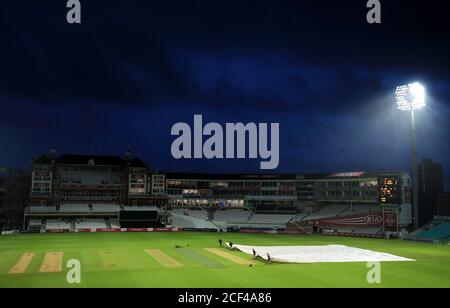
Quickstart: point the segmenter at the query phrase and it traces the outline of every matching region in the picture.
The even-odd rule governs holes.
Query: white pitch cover
[[[390,254],[340,245],[314,246],[246,246],[233,244],[233,249],[237,249],[248,254],[253,255],[253,249],[255,250],[258,256],[265,260],[269,259],[266,254],[270,255],[271,261],[283,263],[327,263],[350,262],[372,262],[395,261],[414,261],[416,260],[397,256]]]

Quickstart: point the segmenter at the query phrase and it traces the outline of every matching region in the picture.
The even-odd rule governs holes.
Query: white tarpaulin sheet
[[[344,262],[371,262],[394,261],[415,261],[415,260],[397,256],[390,254],[340,245],[314,246],[246,246],[233,244],[233,249],[237,249],[245,253],[253,255],[253,250],[256,251],[257,256],[267,260],[268,258],[267,254],[270,255],[271,261],[275,262],[290,263],[311,263]]]

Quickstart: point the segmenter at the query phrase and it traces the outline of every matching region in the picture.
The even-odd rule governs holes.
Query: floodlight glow
[[[417,82],[397,87],[396,92],[396,96],[397,108],[404,111],[409,111],[418,109],[422,109],[425,105],[425,90],[424,86]]]

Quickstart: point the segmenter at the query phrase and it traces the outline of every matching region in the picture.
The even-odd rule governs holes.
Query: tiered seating
[[[299,213],[301,214],[297,214],[293,217],[292,221],[295,222],[303,220],[308,217],[311,213]]]
[[[111,228],[120,228],[120,224],[118,219],[110,219],[110,222]]]
[[[207,220],[208,218],[208,214],[206,211],[202,210],[196,210],[184,209],[178,208],[180,209],[175,209],[171,212],[178,214],[188,216],[190,216]]]
[[[183,215],[189,211],[187,209],[177,208],[175,209],[174,210],[173,208],[172,213],[174,213],[178,214]]]
[[[29,221],[28,231],[40,231],[42,227],[42,220],[38,219],[33,219]]]
[[[440,239],[446,239],[450,237],[450,222],[433,222],[427,229],[417,232],[414,236],[418,238],[426,238],[439,240]]]
[[[358,206],[353,206],[353,208],[349,207],[348,208],[345,212],[341,213],[341,215],[340,216],[357,214],[370,213],[376,212],[380,212],[380,208],[376,206],[370,205],[356,205]]]
[[[59,219],[48,219],[46,223],[46,229],[49,230],[60,230],[58,229],[70,230],[70,222],[66,221],[63,221]]]
[[[251,217],[249,222],[251,223],[260,224],[287,224],[289,221],[293,216],[294,215],[284,214],[256,214]]]
[[[158,208],[154,206],[124,206],[124,210],[127,211],[158,211]]]
[[[172,218],[173,222],[172,223],[174,226],[186,228],[203,229],[218,229],[217,225],[205,219],[200,218],[193,216],[187,216],[182,213],[181,214],[173,212]]]
[[[30,227],[32,225],[37,225],[41,226],[42,224],[42,220],[40,219],[31,219],[29,223]]]
[[[76,229],[88,229],[103,228],[107,228],[106,224],[104,219],[82,219],[84,220],[76,221],[75,226]]]
[[[216,212],[215,215],[214,220],[216,221],[237,222],[247,222],[249,217],[251,214],[251,212],[246,210],[228,209],[230,210],[221,210]]]
[[[116,212],[120,211],[120,205],[116,204],[94,204],[92,205],[93,209],[93,212],[100,213],[107,213]]]
[[[331,217],[335,217],[339,215],[345,211],[348,207],[347,205],[327,205],[323,207],[323,208],[316,212],[309,215],[304,219],[308,220],[319,219]]]
[[[32,206],[28,209],[30,209],[30,213],[51,213],[56,212],[56,207],[54,206]]]
[[[195,210],[178,208],[173,210],[172,211],[174,221],[174,225],[180,225],[191,228],[197,227],[200,223],[203,227],[208,223],[208,228],[227,227],[252,228],[283,228],[293,216],[292,214],[260,214],[250,215],[252,214],[249,210],[233,209],[220,210],[215,213],[213,223],[208,222],[208,212],[201,210]]]
[[[62,204],[60,207],[60,212],[67,213],[89,213],[90,211],[89,205],[87,204]]]

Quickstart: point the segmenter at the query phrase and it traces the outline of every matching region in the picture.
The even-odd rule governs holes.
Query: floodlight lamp
[[[425,107],[425,89],[423,85],[417,82],[408,84],[397,87],[396,92],[396,97],[397,109],[405,111],[417,110]]]

